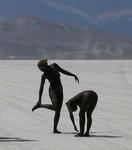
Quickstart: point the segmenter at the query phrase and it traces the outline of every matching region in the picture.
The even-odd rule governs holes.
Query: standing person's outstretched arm
[[[63,69],[58,65],[55,63],[56,67],[57,67],[58,71],[66,75],[72,76],[76,79],[74,80],[79,83],[79,79],[78,79],[77,75],[74,74],[68,71]]]

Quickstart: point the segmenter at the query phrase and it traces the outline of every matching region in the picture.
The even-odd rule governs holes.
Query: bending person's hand
[[[78,132],[79,131],[76,126],[75,124],[74,128],[76,132],[77,131]]]

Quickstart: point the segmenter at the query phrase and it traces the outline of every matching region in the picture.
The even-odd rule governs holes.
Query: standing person
[[[94,91],[90,90],[86,90],[88,91],[84,91],[78,94],[69,100],[66,104],[69,112],[70,118],[73,124],[75,130],[78,131],[76,126],[75,123],[74,119],[73,112],[77,110],[77,106],[79,106],[80,110],[79,114],[79,118],[80,132],[76,135],[74,136],[89,136],[89,131],[92,124],[92,113],[97,103],[98,98],[97,94]],[[85,112],[87,116],[87,129],[85,133],[84,134],[85,122]]]
[[[46,108],[52,110],[56,111],[55,112],[54,120],[54,124],[53,133],[61,133],[61,132],[57,130],[57,128],[60,116],[60,113],[63,101],[63,89],[62,84],[60,78],[60,73],[62,73],[66,75],[73,76],[78,83],[79,83],[79,80],[77,76],[76,75],[69,72],[63,69],[57,64],[55,63],[48,65],[47,59],[43,59],[45,60],[40,60],[38,63],[38,67],[43,73],[41,78],[41,82],[39,92],[39,99],[37,103],[32,109],[32,111],[39,108]],[[43,91],[45,80],[46,79],[48,80],[50,84],[49,91],[49,96],[51,100],[52,104],[41,104],[41,99]]]

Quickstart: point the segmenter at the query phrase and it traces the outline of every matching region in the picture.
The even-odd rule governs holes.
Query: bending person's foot
[[[57,130],[54,130],[53,133],[56,134],[61,134],[61,132]]]
[[[33,111],[39,108],[41,106],[37,104],[38,105],[36,105],[32,108],[32,112]]]
[[[84,135],[85,137],[89,137],[90,136],[88,132],[87,131]]]
[[[84,135],[80,133],[79,133],[74,136],[76,137],[83,137]]]

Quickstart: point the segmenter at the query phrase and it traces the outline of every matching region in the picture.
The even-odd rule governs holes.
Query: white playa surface
[[[61,116],[58,128],[63,133],[59,135],[52,133],[54,112],[46,109],[39,109],[34,112],[30,111],[36,103],[38,99],[38,93],[40,82],[41,73],[37,67],[37,61],[0,61],[0,150],[132,150],[132,60],[116,61],[81,61],[77,60],[71,61],[61,61],[55,60],[48,63],[57,62],[61,67],[78,75],[80,80],[80,84],[75,83],[74,78],[62,74],[61,76],[64,89],[64,101],[61,113]],[[79,92],[88,89],[95,90],[98,94],[99,98],[97,106],[93,114],[93,124],[90,133],[92,137],[84,137],[80,138],[74,137],[75,133],[66,108],[65,103],[67,100]],[[42,103],[50,103],[50,100],[48,96],[48,88],[49,84],[46,80],[44,90]],[[78,125],[78,111],[75,115],[76,124]]]

